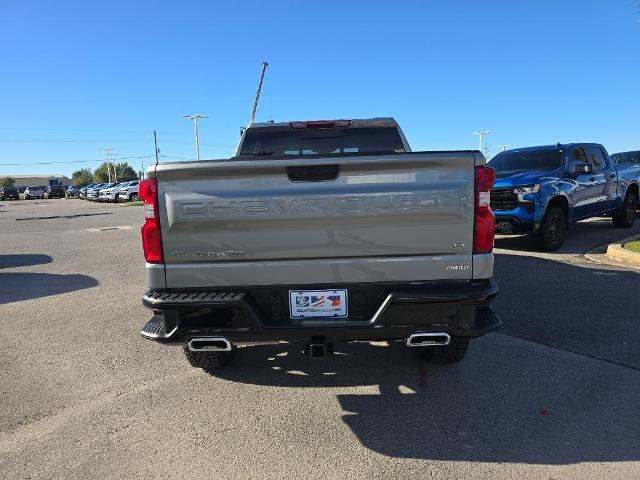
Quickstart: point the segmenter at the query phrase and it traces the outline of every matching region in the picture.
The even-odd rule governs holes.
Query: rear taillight
[[[145,222],[141,229],[143,250],[146,262],[151,263],[163,263],[163,255],[160,226],[158,215],[158,203],[157,180],[155,177],[140,181],[139,188],[139,196],[142,200],[144,204],[145,216]]]
[[[474,243],[473,254],[479,254],[490,253],[493,248],[495,233],[495,217],[490,206],[490,191],[495,182],[496,176],[493,168],[485,166],[475,166],[475,210],[474,233]]]

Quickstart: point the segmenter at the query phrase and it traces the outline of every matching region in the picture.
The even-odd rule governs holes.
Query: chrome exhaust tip
[[[223,337],[200,337],[198,338],[192,338],[187,345],[190,351],[195,352],[201,352],[232,351],[232,345],[230,341]]]
[[[409,336],[406,340],[406,345],[409,347],[436,346],[445,346],[449,344],[451,340],[451,338],[449,334],[442,332],[431,332],[429,333],[415,333]]]

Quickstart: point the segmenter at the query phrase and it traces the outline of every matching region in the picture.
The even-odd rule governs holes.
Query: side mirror
[[[578,164],[574,164],[572,167],[571,171],[572,175],[574,175],[589,174],[593,172],[593,166],[589,163],[582,163]]]

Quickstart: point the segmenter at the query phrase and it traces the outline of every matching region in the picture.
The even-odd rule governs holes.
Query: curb
[[[623,248],[623,245],[628,242],[639,239],[639,236],[632,236],[611,244],[607,247],[606,256],[611,259],[620,262],[640,266],[640,253],[635,252]]]
[[[610,245],[611,244],[605,244],[594,248],[582,254],[582,257],[591,262],[601,265],[606,265],[619,268],[630,269],[640,274],[640,263],[631,263],[627,261],[621,261],[615,260],[607,255],[607,251]],[[611,245],[616,245],[621,246],[626,243],[639,237],[636,234],[635,236],[626,238],[612,243]],[[626,249],[623,254],[627,252]]]

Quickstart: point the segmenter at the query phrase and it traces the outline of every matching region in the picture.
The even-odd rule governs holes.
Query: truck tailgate
[[[162,164],[156,167],[166,282],[168,288],[299,283],[310,284],[353,282],[410,281],[471,278],[474,219],[474,153],[470,152],[434,152],[305,159],[228,160]]]

